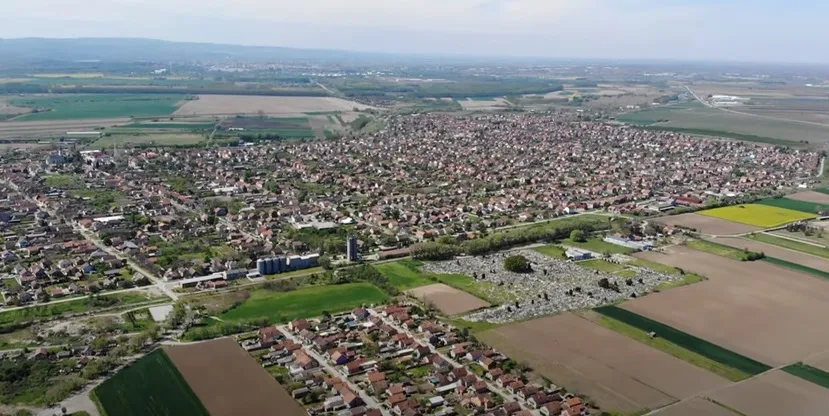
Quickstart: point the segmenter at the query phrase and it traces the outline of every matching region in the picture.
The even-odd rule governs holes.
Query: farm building
[[[593,253],[589,251],[572,248],[566,250],[565,254],[568,259],[579,260],[586,260],[592,258]]]
[[[653,243],[649,241],[636,241],[628,239],[622,237],[612,236],[606,236],[603,240],[608,243],[630,248],[638,250],[651,250],[653,247]]]

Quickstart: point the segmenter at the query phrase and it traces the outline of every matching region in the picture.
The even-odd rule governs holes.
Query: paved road
[[[373,309],[368,309],[369,313],[381,319],[385,323],[393,327],[399,332],[404,333],[420,342],[429,348],[431,352],[436,354],[456,368],[464,368],[465,366],[435,348],[419,334],[414,333],[396,324],[390,319],[387,318]],[[523,409],[533,410],[527,407],[519,401],[519,398],[508,391],[499,387],[487,379],[481,378],[487,385],[490,391],[494,392],[504,398],[505,402],[518,402]]]
[[[358,386],[349,380],[335,368],[329,364],[327,360],[315,351],[310,348],[303,346],[303,350],[320,363],[321,366],[332,375],[344,380],[352,390],[359,395],[366,405],[372,408],[380,409],[384,416],[391,416],[390,412],[380,405],[381,404]],[[297,343],[302,344],[302,341],[293,335],[287,327],[283,325],[277,328],[290,339]]]

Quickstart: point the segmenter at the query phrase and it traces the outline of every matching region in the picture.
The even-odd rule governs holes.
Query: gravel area
[[[424,264],[423,269],[433,273],[476,275],[479,282],[488,282],[492,285],[482,285],[481,290],[497,297],[500,290],[515,298],[516,302],[488,309],[465,316],[465,320],[503,323],[526,319],[578,309],[594,307],[645,294],[663,283],[679,280],[680,276],[664,274],[646,268],[628,267],[636,272],[629,287],[621,276],[581,267],[570,261],[555,259],[530,250],[523,250],[518,252],[493,254],[483,257],[468,257],[447,261]],[[533,272],[522,274],[506,271],[503,266],[504,257],[515,254],[524,255],[532,264]],[[618,285],[618,291],[600,288],[598,283],[603,277]]]

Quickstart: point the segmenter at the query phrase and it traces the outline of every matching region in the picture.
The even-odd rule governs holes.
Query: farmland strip
[[[640,315],[614,306],[605,306],[594,309],[596,312],[648,332],[654,332],[659,336],[675,344],[697,353],[714,361],[753,375],[768,371],[771,367],[696,337]]]
[[[813,202],[804,201],[791,199],[783,197],[784,198],[771,198],[759,201],[759,204],[810,213],[820,213],[829,211],[829,205]]]
[[[829,389],[829,373],[818,368],[799,362],[800,363],[793,364],[783,368],[783,371],[826,388]]]
[[[829,280],[829,272],[823,271],[805,266],[803,265],[772,257],[765,257],[763,260],[770,263],[783,267],[796,271],[801,272],[819,277],[825,279]]]

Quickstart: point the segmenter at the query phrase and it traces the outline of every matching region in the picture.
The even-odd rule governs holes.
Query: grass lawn
[[[82,177],[78,175],[62,174],[56,175],[45,176],[45,185],[51,187],[67,189],[73,189],[80,188],[84,186],[84,182]]]
[[[163,350],[157,349],[95,388],[92,393],[104,411],[104,416],[126,416],[209,415],[206,409]]]
[[[582,267],[602,271],[608,273],[616,273],[624,271],[627,271],[627,269],[621,265],[609,262],[604,260],[598,259],[591,260],[581,261],[575,263]]]
[[[750,377],[750,374],[728,366],[672,343],[667,340],[660,337],[651,338],[645,331],[615,319],[605,316],[599,315],[594,322],[637,341],[662,351],[682,360],[721,376],[732,381],[738,381]]]
[[[206,140],[204,136],[199,134],[183,133],[163,133],[159,134],[142,134],[138,135],[118,134],[102,137],[89,145],[90,148],[101,149],[111,149],[115,142],[118,146],[135,145],[182,146],[202,143]]]
[[[633,249],[606,242],[599,238],[593,238],[595,239],[590,239],[585,242],[576,242],[570,239],[562,240],[563,245],[575,247],[591,251],[596,253],[625,254],[635,251]]]
[[[546,255],[553,258],[561,259],[565,257],[565,250],[561,246],[555,245],[548,245],[546,246],[533,248],[533,250],[541,254]]]
[[[778,237],[763,233],[755,233],[748,235],[748,238],[762,242],[775,245],[797,251],[829,259],[829,249],[810,244],[794,241],[784,238]]]
[[[268,280],[286,278],[298,276],[308,275],[316,273],[321,273],[325,270],[320,266],[311,268],[298,270],[271,275],[264,276]]]
[[[692,240],[687,242],[687,246],[696,250],[706,252],[724,257],[730,258],[741,262],[745,255],[744,250],[703,240]]]
[[[29,321],[54,318],[65,314],[76,313],[80,313],[95,309],[134,304],[147,301],[150,299],[143,295],[128,292],[109,295],[105,295],[65,302],[50,305],[36,306],[9,311],[0,312],[0,328],[7,325],[24,323]]]
[[[503,290],[493,283],[487,282],[481,282],[475,281],[471,276],[456,274],[434,274],[438,281],[452,287],[466,292],[495,305],[514,302],[516,299],[514,295]]]
[[[829,372],[825,371],[800,362],[799,363],[793,364],[783,368],[783,371],[826,388],[829,389]]]
[[[745,204],[725,207],[702,211],[697,214],[718,218],[749,225],[767,228],[775,227],[801,220],[814,218],[815,215],[798,211],[766,205],[756,204]]]
[[[43,111],[22,116],[18,120],[25,121],[41,121],[64,120],[92,118],[112,118],[161,116],[171,114],[177,110],[179,102],[186,99],[186,95],[138,94],[97,94],[79,95],[68,94],[60,95],[16,98],[10,101],[14,105],[42,109]]]
[[[607,317],[617,320],[646,332],[655,332],[657,336],[677,345],[725,366],[753,375],[769,370],[769,366],[686,333],[643,316],[615,306],[603,306],[593,310]]]
[[[404,260],[402,261],[379,264],[374,266],[377,270],[389,279],[390,281],[398,290],[403,291],[410,289],[435,283],[435,282],[424,277],[417,269],[419,264],[410,260]]]
[[[448,322],[454,326],[461,329],[465,328],[469,330],[470,333],[478,333],[497,328],[504,325],[504,324],[485,322],[477,322],[469,321],[461,319],[449,319]]]
[[[368,283],[353,283],[349,284],[320,286],[305,288],[289,292],[276,292],[264,289],[252,291],[250,298],[239,306],[221,314],[220,318],[225,321],[241,321],[265,317],[272,322],[286,322],[296,319],[320,316],[326,311],[332,313],[348,310],[364,304],[377,304],[385,301],[389,298],[377,287]]]

